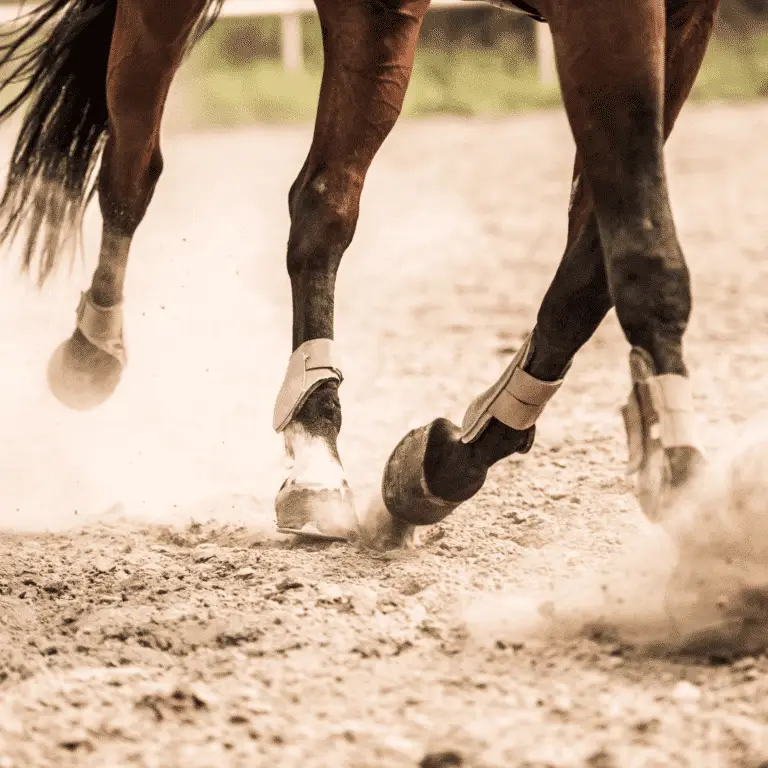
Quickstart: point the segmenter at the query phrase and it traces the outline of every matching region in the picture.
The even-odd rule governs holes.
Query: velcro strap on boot
[[[128,362],[123,337],[123,306],[122,302],[110,307],[103,307],[95,304],[89,291],[81,294],[81,298],[76,312],[77,320],[77,327],[87,340],[96,347],[118,360],[124,366]]]
[[[687,377],[675,374],[664,374],[646,380],[644,384],[648,387],[650,398],[659,419],[659,438],[663,447],[668,448],[688,446],[697,447],[695,412],[691,382]]]
[[[329,339],[315,339],[305,342],[294,351],[289,360],[284,380],[278,393],[274,409],[273,426],[276,432],[282,432],[315,389],[324,381],[335,380],[341,383],[343,379],[339,365],[334,352],[333,341]]]
[[[695,418],[695,410],[691,382],[687,377],[675,374],[663,374],[643,380],[634,385],[641,391],[646,408],[634,388],[622,410],[628,441],[628,460],[627,473],[632,474],[640,470],[645,460],[645,440],[658,440],[662,448],[687,447],[698,447]],[[647,428],[647,437],[643,432]]]
[[[561,387],[570,364],[560,379],[554,382],[541,381],[523,370],[531,352],[531,337],[529,336],[498,381],[482,394],[473,400],[466,412],[462,425],[462,441],[466,444],[478,439],[493,417],[512,429],[523,431],[534,425],[549,401]]]

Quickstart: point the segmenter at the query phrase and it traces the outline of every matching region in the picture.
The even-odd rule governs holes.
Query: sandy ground
[[[627,389],[626,347],[613,314],[577,359],[566,383],[541,420],[535,450],[495,467],[479,496],[431,532],[419,551],[378,556],[347,545],[302,546],[273,533],[272,499],[283,477],[282,441],[270,430],[272,404],[290,349],[289,283],[284,268],[287,190],[309,144],[310,128],[260,128],[220,134],[167,136],[165,176],[135,243],[127,293],[128,371],[114,399],[88,415],[67,412],[46,391],[44,372],[49,353],[71,330],[77,300],[93,262],[38,295],[4,267],[0,321],[0,766],[245,766],[387,768],[453,766],[492,768],[696,766],[702,768],[768,765],[768,659],[759,655],[720,665],[634,655],[622,645],[567,635],[542,639],[531,631],[533,597],[554,595],[556,613],[582,602],[597,616],[607,591],[635,590],[638,607],[658,602],[675,553],[670,541],[642,518],[624,477],[625,445],[619,410]],[[345,363],[343,457],[361,504],[374,492],[387,453],[407,429],[442,414],[459,420],[468,401],[494,379],[530,327],[563,245],[573,143],[562,113],[488,121],[438,120],[398,125],[370,172],[357,234],[339,277],[337,335]],[[685,111],[668,149],[674,209],[694,277],[696,303],[687,348],[707,448],[729,445],[768,405],[764,374],[768,317],[768,232],[763,181],[768,175],[768,107],[691,107]],[[93,210],[86,240],[93,255],[99,227]],[[0,141],[7,156],[12,136],[5,130]]]

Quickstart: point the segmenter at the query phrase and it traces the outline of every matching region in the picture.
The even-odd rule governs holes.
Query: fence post
[[[281,44],[283,65],[285,70],[290,71],[297,71],[303,69],[303,43],[301,21],[301,15],[298,13],[290,13],[281,16]]]
[[[557,84],[557,76],[553,43],[549,25],[542,23],[536,23],[536,38],[537,60],[540,82],[544,85],[551,86]]]

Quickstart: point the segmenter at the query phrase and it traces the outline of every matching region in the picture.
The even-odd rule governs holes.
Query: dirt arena
[[[271,430],[271,410],[290,350],[290,298],[284,258],[287,189],[309,145],[310,127],[166,136],[166,172],[133,248],[126,305],[130,365],[115,397],[98,411],[78,415],[59,406],[45,388],[48,353],[71,331],[77,301],[94,261],[38,294],[4,266],[0,312],[0,768],[84,766],[271,766],[283,768],[396,768],[454,766],[521,768],[757,767],[768,765],[768,660],[757,654],[727,665],[635,656],[620,645],[569,636],[544,639],[529,632],[532,600],[548,596],[567,613],[569,595],[600,614],[600,595],[650,579],[642,603],[658,600],[676,552],[666,537],[642,519],[623,474],[626,451],[619,409],[627,393],[627,349],[613,313],[577,359],[565,385],[540,421],[537,445],[529,455],[497,465],[479,496],[427,534],[420,551],[382,555],[341,544],[302,546],[273,532],[272,500],[285,471],[281,441]],[[500,119],[403,122],[390,137],[369,174],[357,236],[343,263],[338,285],[337,335],[344,360],[342,455],[361,507],[374,492],[387,454],[406,430],[442,414],[459,421],[469,400],[491,382],[529,330],[563,247],[573,145],[563,113]],[[667,154],[674,210],[695,283],[695,308],[687,344],[706,447],[718,450],[759,420],[768,402],[765,368],[768,323],[767,106],[689,108],[681,118]],[[99,229],[93,209],[86,239],[92,259]],[[0,135],[3,158],[10,154],[11,131]]]

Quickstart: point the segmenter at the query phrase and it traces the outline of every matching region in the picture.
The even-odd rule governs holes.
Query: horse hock
[[[293,460],[290,472],[279,491],[275,503],[278,531],[314,538],[346,541],[357,528],[354,500],[334,443],[322,434],[314,434],[310,424],[296,418],[310,397],[319,387],[328,382],[342,383],[343,378],[332,341],[328,339],[315,339],[304,342],[291,355],[284,380],[276,400],[273,424],[275,431],[284,435],[287,455]]]
[[[119,383],[127,361],[123,332],[123,311],[122,302],[109,308],[96,305],[89,291],[82,294],[76,313],[77,318],[76,329],[72,336],[58,347],[50,358],[47,374],[49,386],[55,397],[64,405],[75,410],[88,410],[99,406],[112,395]]]
[[[533,445],[536,422],[547,404],[562,385],[567,368],[560,379],[552,382],[537,379],[524,370],[532,354],[532,336],[529,336],[494,385],[474,399],[467,409],[460,428],[445,419],[438,419],[407,434],[394,449],[386,464],[382,480],[382,493],[385,506],[393,518],[415,525],[427,525],[439,522],[476,493],[484,483],[488,468],[497,460],[512,453],[527,453]],[[482,442],[494,420],[513,440],[492,455],[484,451]],[[459,452],[458,462],[453,466],[435,461],[430,455],[446,447]],[[450,491],[436,492],[437,478],[442,473]]]

